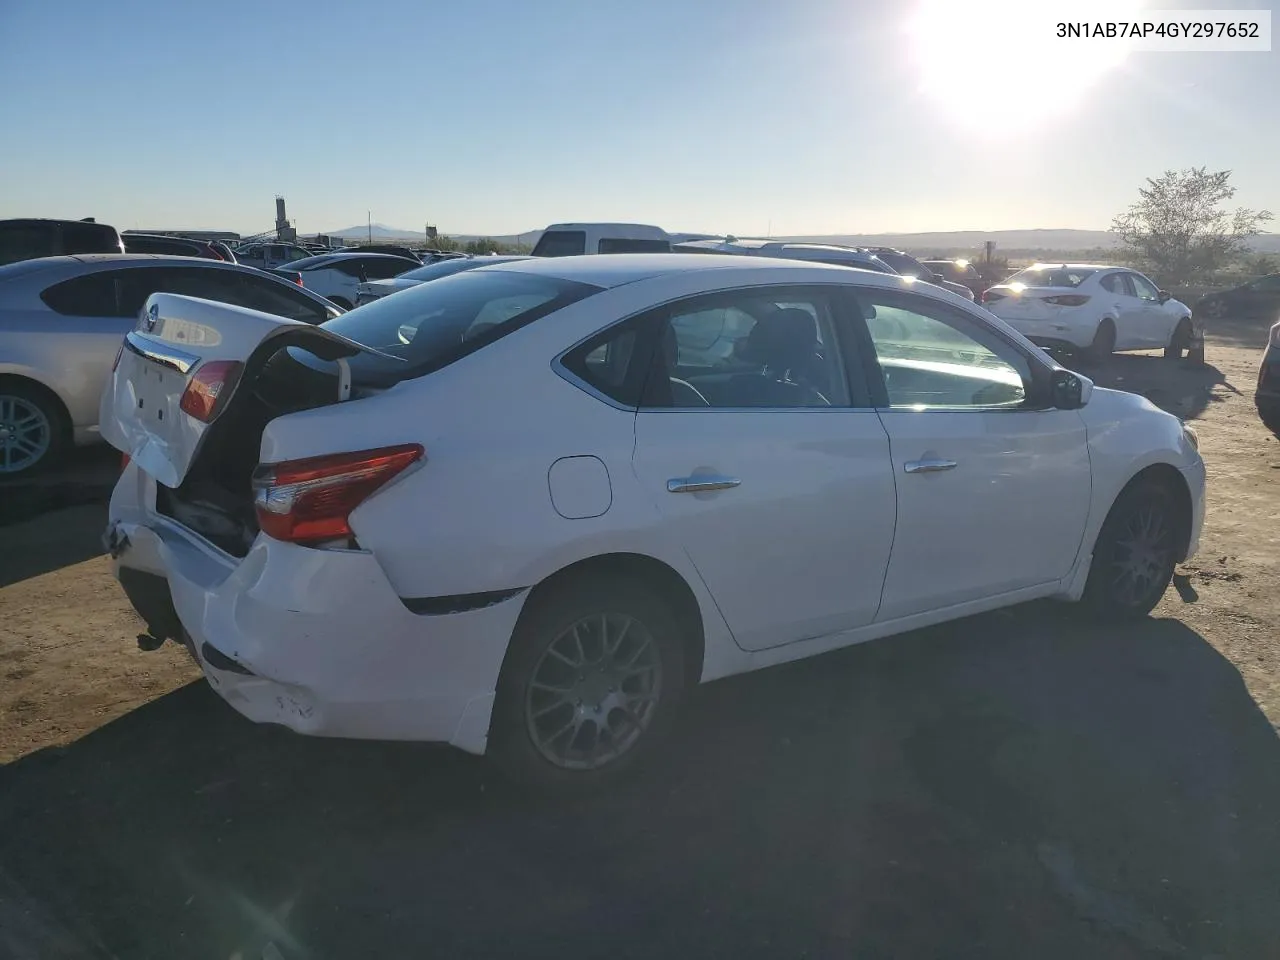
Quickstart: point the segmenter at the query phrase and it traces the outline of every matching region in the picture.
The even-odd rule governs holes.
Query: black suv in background
[[[0,265],[36,258],[63,255],[101,253],[125,253],[120,233],[112,226],[97,223],[91,218],[79,221],[31,218],[0,220]]]

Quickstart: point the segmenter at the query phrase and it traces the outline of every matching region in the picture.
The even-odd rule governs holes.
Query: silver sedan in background
[[[219,261],[177,256],[103,254],[40,258],[0,267],[0,479],[25,475],[52,464],[70,446],[97,441],[99,397],[126,332],[133,329],[147,297],[156,292],[178,293],[250,308],[314,324],[338,316],[342,311],[325,299],[283,279],[252,268]]]

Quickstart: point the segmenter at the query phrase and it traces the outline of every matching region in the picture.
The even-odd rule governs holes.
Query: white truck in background
[[[534,257],[554,257],[593,254],[671,252],[671,238],[663,228],[650,225],[626,223],[560,223],[547,226],[531,252]]]

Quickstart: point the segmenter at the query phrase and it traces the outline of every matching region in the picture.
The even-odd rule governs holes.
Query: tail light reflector
[[[424,449],[416,443],[305,459],[259,466],[253,478],[255,510],[261,532],[279,540],[303,544],[348,537],[352,534],[348,521],[349,514],[377,490],[423,456]]]
[[[234,387],[243,366],[239,361],[208,361],[199,366],[189,381],[180,401],[180,409],[204,423],[211,423],[221,411]]]
[[[121,466],[120,468],[122,472],[127,468],[131,461],[131,456],[127,453],[122,453]]]
[[[985,304],[997,301],[1004,298],[1005,295],[991,290],[985,290],[981,296],[981,302]]]
[[[1056,305],[1065,306],[1079,306],[1087,303],[1090,298],[1086,295],[1069,294],[1067,295],[1056,295],[1043,298],[1045,302]]]

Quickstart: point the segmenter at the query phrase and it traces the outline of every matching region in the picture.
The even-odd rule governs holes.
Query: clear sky
[[[446,233],[514,234],[564,219],[650,222],[675,230],[774,235],[1043,227],[1105,228],[1147,176],[1191,165],[1233,170],[1238,203],[1280,211],[1280,53],[1135,53],[1115,64],[1100,43],[1081,43],[1069,63],[1049,63],[1047,47],[998,35],[998,25],[1040,0],[945,0],[450,0],[213,0],[0,0],[0,216],[96,217],[119,227],[269,229],[278,192],[303,233],[375,221],[411,230],[431,221]],[[1258,0],[1158,0],[1146,6],[1271,8]],[[1075,0],[1054,0],[1051,8],[1067,17]]]

